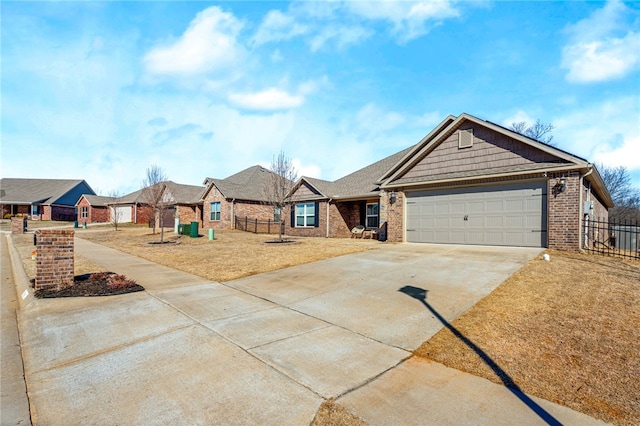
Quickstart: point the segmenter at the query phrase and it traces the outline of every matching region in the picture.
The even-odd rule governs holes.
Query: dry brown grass
[[[364,240],[312,238],[296,238],[292,244],[267,244],[266,241],[273,241],[278,236],[255,234],[239,231],[216,231],[215,240],[211,241],[206,237],[192,238],[186,236],[178,237],[171,231],[165,231],[164,241],[174,241],[170,244],[147,244],[161,239],[158,234],[153,235],[147,227],[124,228],[116,232],[110,229],[102,231],[80,230],[76,236],[180,270],[200,276],[209,280],[221,282],[247,276],[366,250],[376,247],[378,241]]]
[[[13,244],[22,260],[26,274],[31,279],[35,279],[36,269],[36,262],[32,258],[31,254],[35,247],[33,244],[33,234],[28,233],[26,234],[17,234],[11,235]],[[74,264],[75,274],[78,275],[97,272],[106,272],[103,267],[75,253],[74,258]]]
[[[470,310],[454,321],[452,325],[488,355],[523,391],[569,407],[597,418],[618,424],[640,424],[640,263],[595,255],[547,251],[551,257],[551,262],[542,261],[542,255],[533,260]],[[415,351],[416,355],[426,357],[458,369],[501,383],[494,372],[466,345],[449,330],[445,328]]]
[[[329,399],[320,406],[317,413],[310,426],[366,426],[369,424],[350,413],[342,406],[334,402],[334,399]]]

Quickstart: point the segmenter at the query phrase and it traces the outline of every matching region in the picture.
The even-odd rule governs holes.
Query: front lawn
[[[617,424],[640,424],[640,264],[634,260],[628,261],[595,255],[549,251],[551,262],[544,261],[540,255],[464,314],[452,322],[453,330],[444,328],[414,353],[501,384],[511,380],[523,391],[566,406],[597,418]],[[478,354],[483,352],[495,363],[493,370]]]

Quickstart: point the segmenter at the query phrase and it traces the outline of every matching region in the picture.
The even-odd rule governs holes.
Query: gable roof
[[[39,179],[17,178],[2,178],[0,181],[0,203],[7,204],[40,204],[49,205],[55,203],[76,188],[81,185],[87,188],[91,195],[95,195],[93,191],[85,181],[80,179]]]
[[[253,201],[265,201],[265,194],[264,188],[269,182],[271,171],[261,166],[257,165],[243,170],[224,179],[206,178],[204,183],[207,187],[203,194],[203,198],[208,193],[214,185],[226,199],[231,199]]]
[[[88,201],[91,206],[100,207],[105,207],[109,204],[113,203],[117,198],[107,196],[103,196],[84,194],[80,198],[76,204],[76,207],[82,198],[84,198]]]
[[[292,191],[293,194],[302,184],[306,183],[316,190],[320,195],[314,198],[329,198],[337,200],[360,199],[375,197],[379,195],[379,189],[378,180],[385,172],[409,152],[413,148],[407,148],[341,178],[333,182],[324,180],[307,177],[303,177],[297,182]]]
[[[605,205],[609,206],[613,205],[611,198],[599,174],[593,165],[586,160],[558,148],[535,140],[489,121],[482,120],[469,114],[464,113],[457,117],[449,116],[415,146],[383,175],[380,181],[382,188],[388,188],[429,183],[468,180],[497,177],[508,175],[524,175],[532,173],[552,172],[561,172],[573,170],[579,170],[595,187],[596,191],[601,197]],[[504,135],[518,142],[545,154],[549,160],[531,162],[527,164],[514,164],[501,167],[492,167],[481,169],[472,169],[450,173],[444,173],[432,176],[427,179],[423,177],[413,178],[403,176],[463,125],[471,123]]]
[[[207,187],[190,185],[179,184],[172,181],[164,181],[155,185],[165,185],[165,191],[168,191],[168,196],[170,197],[170,201],[176,204],[198,204],[202,202],[203,194]],[[146,201],[144,195],[145,188],[143,188],[115,199],[110,203],[115,204],[126,204],[145,203]]]

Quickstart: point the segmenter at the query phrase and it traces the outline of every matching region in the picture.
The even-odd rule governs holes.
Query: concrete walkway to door
[[[540,421],[540,416],[503,387],[437,364],[409,358],[412,350],[443,326],[421,303],[399,290],[408,286],[425,290],[430,303],[448,322],[473,305],[540,251],[531,249],[414,245],[381,245],[378,249],[218,284],[76,238],[76,251],[110,270],[127,275],[146,287],[146,292],[101,298],[37,300],[18,313],[18,318],[33,423],[52,424],[309,424],[322,401],[332,397],[372,424],[419,424],[442,423],[508,424]],[[535,399],[547,414],[563,423],[596,424],[593,419],[560,406]]]

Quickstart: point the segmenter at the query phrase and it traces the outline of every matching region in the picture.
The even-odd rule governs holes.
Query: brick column
[[[404,213],[403,209],[404,203],[404,191],[394,190],[395,199],[395,203],[390,202],[391,191],[384,191],[381,193],[380,210],[380,223],[387,222],[387,241],[392,242],[402,242],[404,237],[403,232],[403,217]]]
[[[548,216],[548,247],[554,249],[573,251],[577,251],[580,249],[579,244],[581,222],[579,201],[580,197],[580,180],[578,172],[569,172],[564,174],[560,173],[553,174],[549,176],[548,185],[548,205],[549,209]],[[566,182],[566,187],[564,191],[560,191],[559,186],[560,177],[564,177]]]
[[[23,234],[24,232],[24,222],[25,218],[21,217],[12,217],[11,220],[11,233],[14,234]]]
[[[39,230],[35,231],[37,257],[36,264],[35,290],[53,288],[57,291],[67,288],[73,285],[74,281],[74,230]]]

